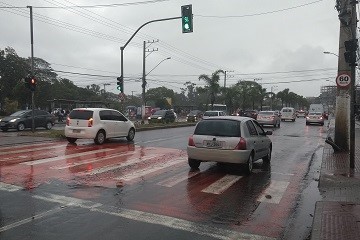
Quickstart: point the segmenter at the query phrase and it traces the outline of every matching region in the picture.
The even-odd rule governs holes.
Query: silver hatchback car
[[[198,168],[201,162],[206,161],[243,164],[246,165],[246,170],[249,175],[252,171],[253,167],[253,162],[259,159],[262,159],[269,162],[271,160],[272,146],[272,140],[266,135],[271,135],[273,131],[264,131],[257,121],[249,117],[227,116],[221,117],[212,117],[198,122],[196,126],[193,134],[189,137],[187,149],[188,159],[188,163],[191,168]]]
[[[280,127],[280,118],[279,114],[275,111],[260,111],[257,116],[257,120],[259,124],[263,126],[264,125],[271,125],[275,127]]]

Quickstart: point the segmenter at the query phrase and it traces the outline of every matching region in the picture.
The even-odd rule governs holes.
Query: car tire
[[[278,123],[278,128],[280,128],[280,120]]]
[[[69,143],[75,143],[77,139],[78,138],[74,138],[68,137],[65,139],[67,139]]]
[[[306,121],[306,125],[309,125],[308,121],[307,123]]]
[[[248,175],[252,173],[253,167],[253,154],[252,152],[249,156],[249,158],[246,164],[246,174],[248,174]]]
[[[193,159],[189,158],[188,159],[188,163],[192,170],[193,169],[198,169],[200,165],[201,162],[198,160]]]
[[[268,149],[268,151],[267,155],[262,158],[263,161],[266,162],[270,162],[271,160],[271,158],[272,150],[270,146]]]
[[[131,128],[128,133],[127,137],[125,138],[129,141],[133,141],[133,140],[135,136],[135,129],[133,128]]]
[[[100,145],[104,143],[106,139],[106,134],[104,130],[99,130],[96,135],[95,139],[94,140],[95,144]]]
[[[17,126],[17,130],[19,131],[23,131],[25,128],[25,124],[22,122],[20,122]]]
[[[53,127],[53,124],[50,122],[47,122],[45,127],[48,131],[49,130]]]

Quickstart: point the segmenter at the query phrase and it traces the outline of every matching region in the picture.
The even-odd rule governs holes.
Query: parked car
[[[283,108],[282,108],[280,112],[281,116],[280,115],[281,121],[283,121],[290,120],[294,122],[295,122],[296,116],[295,109],[291,107],[285,107]]]
[[[67,140],[71,143],[75,143],[77,139],[94,139],[95,144],[103,144],[106,139],[110,138],[121,137],[125,137],[129,141],[133,141],[136,132],[134,124],[127,118],[123,114],[118,111],[113,109],[99,108],[77,108],[72,110],[66,120],[65,133]]]
[[[210,111],[205,111],[205,113],[203,115],[203,119],[211,117],[220,116],[224,116],[227,114],[223,111],[208,110]]]
[[[174,112],[170,110],[159,110],[155,112],[149,117],[148,118],[148,122],[151,123],[166,123],[175,122],[176,118]]]
[[[22,110],[14,113],[9,116],[0,119],[0,126],[1,130],[5,132],[9,129],[17,129],[18,131],[22,131],[27,128],[32,128],[32,110]],[[50,129],[54,126],[56,117],[48,112],[46,111],[34,109],[34,124],[35,128],[42,127],[43,127],[49,130]]]
[[[188,113],[190,114],[187,114],[186,121],[189,122],[196,122],[202,119],[203,117],[203,112],[199,110],[193,110]]]
[[[228,163],[245,164],[247,173],[251,174],[253,167],[253,162],[259,159],[263,159],[263,161],[271,161],[272,146],[272,142],[267,135],[271,135],[273,131],[264,131],[257,121],[251,118],[234,116],[222,116],[220,117],[212,117],[198,122],[193,133],[188,140],[187,152],[188,156],[188,163],[191,168],[198,168],[201,162],[217,162]]]
[[[243,112],[241,116],[250,117],[254,119],[257,119],[258,111],[256,110],[247,110],[243,111]]]
[[[275,127],[280,127],[280,118],[277,112],[273,111],[260,111],[257,116],[257,122],[262,126],[267,125],[271,125]]]
[[[309,113],[306,118],[306,125],[313,124],[319,124],[323,126],[324,124],[324,117],[322,112],[309,112]]]
[[[300,110],[298,111],[297,112],[297,116],[298,118],[301,117],[305,118],[306,116],[306,112],[304,110]]]

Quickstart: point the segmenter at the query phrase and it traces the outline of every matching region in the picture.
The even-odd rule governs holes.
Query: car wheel
[[[46,126],[44,127],[48,130],[50,130],[53,126],[54,125],[50,122],[47,122]]]
[[[188,162],[189,166],[193,169],[198,169],[200,165],[201,162],[198,160],[193,159],[189,158],[188,157]]]
[[[135,129],[133,128],[131,128],[128,133],[127,137],[126,137],[128,141],[133,141],[133,140],[135,136]]]
[[[65,139],[67,139],[69,143],[75,143],[77,139],[78,138],[74,138],[68,137]]]
[[[306,121],[306,125],[309,125],[308,121],[307,123]]]
[[[247,174],[251,174],[253,169],[253,154],[251,153],[248,160],[246,164],[246,172]]]
[[[278,123],[278,128],[280,128],[280,120]]]
[[[99,130],[98,133],[97,133],[95,138],[94,141],[96,144],[100,145],[104,143],[106,139],[106,135],[104,130]]]
[[[21,122],[17,125],[17,130],[19,131],[23,131],[25,128],[25,124]]]
[[[273,126],[275,129],[277,127],[277,123],[276,122]]]
[[[266,162],[270,162],[271,160],[271,158],[272,150],[270,146],[268,149],[268,151],[267,155],[262,158],[263,161]]]

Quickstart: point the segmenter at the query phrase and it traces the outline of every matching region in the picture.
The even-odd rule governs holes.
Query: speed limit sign
[[[339,88],[346,88],[350,85],[351,81],[351,79],[350,74],[346,73],[341,73],[343,74],[339,74],[336,79],[336,83]]]

